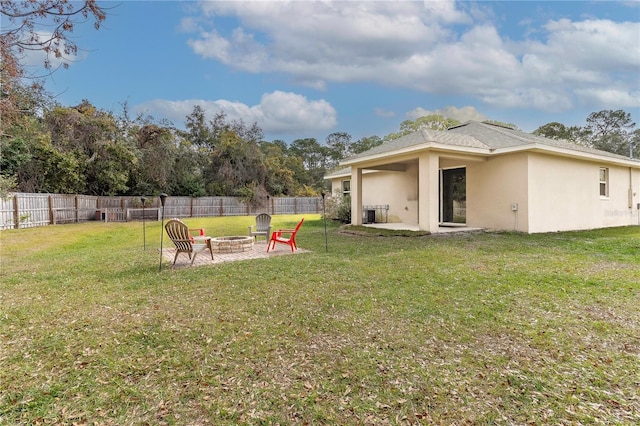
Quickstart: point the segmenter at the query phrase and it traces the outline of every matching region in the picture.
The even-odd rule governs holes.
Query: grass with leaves
[[[375,230],[326,224],[316,215],[308,215],[298,235],[298,244],[310,253],[173,270],[167,262],[159,272],[160,222],[130,223],[90,223],[1,231],[0,316],[0,425],[75,424],[115,425],[280,424],[640,424],[640,227],[549,234],[487,233],[440,235]],[[209,235],[245,235],[253,217],[185,219],[189,227],[204,227]],[[274,227],[293,227],[302,216],[273,216]]]

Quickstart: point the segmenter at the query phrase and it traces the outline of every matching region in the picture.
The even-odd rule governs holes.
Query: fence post
[[[15,229],[19,229],[19,210],[18,205],[19,201],[17,193],[13,198],[14,198],[14,227]]]
[[[297,197],[294,197],[294,214],[298,214],[297,203],[298,205],[297,201]]]
[[[75,215],[75,223],[79,223],[79,200],[78,195],[75,195],[74,199]]]
[[[55,213],[53,209],[53,199],[52,195],[49,195],[48,198],[49,218],[49,223],[55,225]]]

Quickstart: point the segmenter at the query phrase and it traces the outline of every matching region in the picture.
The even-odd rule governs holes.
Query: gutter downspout
[[[628,205],[630,217],[630,224],[632,223],[633,219],[634,198],[636,194],[633,189],[633,171],[632,167],[629,167],[629,178],[628,201]],[[638,224],[640,227],[640,201],[636,206],[637,213],[638,217]]]
[[[634,204],[633,205],[634,197],[636,194],[633,189],[633,171],[632,167],[629,167],[629,180],[628,199],[630,215],[631,213],[632,215]],[[640,203],[638,203],[637,206],[638,221],[638,225],[640,225]]]
[[[633,190],[632,169],[631,165],[629,168],[629,179],[628,202],[628,206],[630,210],[630,213],[633,209],[633,198],[634,194]],[[633,155],[634,143],[631,139],[629,142],[629,157],[632,161],[633,159]],[[640,213],[639,216],[640,218]]]

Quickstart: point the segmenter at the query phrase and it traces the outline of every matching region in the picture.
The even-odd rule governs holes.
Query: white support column
[[[418,187],[418,207],[419,211],[418,218],[420,230],[432,232],[437,232],[439,227],[439,156],[432,153],[425,153],[419,156]]]
[[[351,180],[351,225],[362,225],[362,169],[358,168],[352,167]]]

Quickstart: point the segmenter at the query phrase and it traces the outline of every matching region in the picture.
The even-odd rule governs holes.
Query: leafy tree
[[[414,122],[408,121],[401,123],[400,130],[402,131],[407,130],[411,132],[422,129],[437,130],[445,131],[449,128],[460,124],[459,120],[445,117],[441,115],[433,114],[417,118]]]
[[[289,148],[290,154],[295,155],[301,158],[306,169],[310,171],[325,167],[326,161],[328,154],[328,149],[319,144],[315,138],[306,138],[304,139],[298,139],[292,142]]]
[[[632,143],[635,135],[634,130],[636,124],[631,120],[631,114],[621,110],[604,110],[591,113],[586,120],[587,124],[584,129],[587,139],[587,143],[594,148],[612,152],[621,155],[629,155],[630,151],[630,143]]]
[[[288,147],[285,141],[281,140],[275,140],[271,142],[263,141],[259,144],[263,145],[272,146],[279,148],[279,149],[284,156],[288,153]]]
[[[185,125],[187,132],[186,137],[195,146],[200,147],[209,152],[213,151],[215,149],[217,141],[216,135],[206,121],[205,112],[201,106],[196,105],[190,114],[186,116]]]
[[[7,177],[3,175],[0,175],[0,198],[4,199],[8,196],[11,191],[14,191],[17,185],[16,178],[12,176],[11,177]]]
[[[206,196],[205,183],[202,162],[202,157],[199,153],[187,139],[181,138],[178,143],[174,165],[171,171],[171,181],[168,193],[179,195],[186,195],[196,197]]]
[[[563,139],[595,148],[625,156],[640,157],[640,129],[634,129],[636,125],[632,120],[630,114],[622,110],[604,110],[591,113],[586,120],[587,125],[583,127],[575,126],[567,127],[557,122],[548,123],[535,130],[534,134],[555,139]]]
[[[297,181],[302,185],[316,189],[316,193],[327,185],[323,178],[326,173],[328,164],[330,164],[329,155],[329,148],[325,146],[320,145],[315,138],[307,138],[294,140],[289,148],[290,155],[296,156],[301,160],[303,169],[295,174]]]
[[[87,170],[87,189],[90,194],[111,196],[127,193],[131,170],[135,165],[137,161],[135,154],[129,147],[118,141],[107,141],[98,148],[90,160]]]
[[[6,74],[2,71],[3,76],[1,80],[0,93],[0,138],[11,137],[13,133],[13,126],[24,126],[26,121],[39,118],[42,112],[50,108],[52,102],[51,97],[43,88],[39,83],[15,78],[5,78]]]
[[[630,156],[630,157],[635,158],[640,158],[640,129],[635,129],[631,135]]]
[[[7,135],[0,139],[0,151],[2,155],[0,155],[0,174],[6,177],[16,177],[18,172],[31,158],[31,154],[29,151],[29,139],[37,135],[37,133],[26,131],[24,125],[27,125],[34,120],[22,122],[21,126],[15,125],[11,136]]]
[[[399,132],[390,134],[385,137],[384,140],[393,140],[409,134],[422,129],[437,130],[445,131],[449,128],[460,124],[460,121],[450,118],[446,118],[441,115],[434,114],[420,117],[415,120],[406,120],[401,123]]]
[[[241,120],[229,121],[224,113],[217,113],[210,121],[206,121],[205,110],[197,105],[187,119],[186,123],[187,131],[184,136],[188,142],[197,148],[199,154],[203,160],[201,167],[203,174],[206,193],[212,195],[236,195],[240,194],[247,199],[252,199],[266,195],[265,185],[266,179],[266,172],[259,145],[263,138],[262,130],[255,124],[248,126]]]
[[[325,154],[328,156],[327,167],[335,167],[339,162],[339,161],[351,154],[351,135],[345,132],[336,132],[326,136],[325,144],[328,149]]]
[[[582,138],[583,131],[580,127],[576,126],[567,127],[559,122],[550,122],[533,131],[533,134],[553,139],[570,141],[576,143],[578,143]]]
[[[89,159],[94,155],[98,146],[115,138],[118,131],[114,117],[110,114],[98,110],[85,99],[80,104],[74,107],[56,107],[45,115],[45,121],[52,136],[52,142],[62,150],[76,151],[85,155]]]
[[[287,155],[287,145],[282,141],[276,141],[272,142],[262,142],[260,146],[263,155],[266,172],[265,189],[268,194],[276,196],[287,195],[292,196],[296,194],[299,185],[295,178],[294,170],[300,168],[300,162],[298,158]]]
[[[73,194],[78,193],[86,193],[86,180],[84,174],[84,169],[74,154],[70,152],[64,152],[58,149],[52,144],[48,133],[40,133],[29,140],[29,161],[22,165],[18,173],[18,188],[24,192],[44,192]]]
[[[13,77],[22,77],[25,73],[24,65],[20,63],[21,55],[26,51],[42,51],[46,54],[42,64],[49,69],[53,66],[51,56],[57,59],[77,53],[78,48],[74,40],[70,36],[78,22],[85,22],[92,18],[94,27],[98,30],[106,17],[106,11],[98,5],[96,0],[75,1],[61,0],[20,0],[6,1],[0,2],[0,12],[4,18],[2,28],[0,32],[0,51],[2,62],[2,69]],[[63,62],[62,66],[67,67],[67,63]]]
[[[26,192],[49,192],[82,193],[85,189],[85,179],[76,157],[73,153],[64,153],[52,145],[50,136],[43,124],[37,117],[23,113],[23,117],[16,121],[0,139],[0,146],[2,150],[2,156],[0,156],[0,173],[7,184],[12,183],[14,189]]]
[[[42,83],[27,72],[26,65],[21,62],[26,51],[40,51],[44,53],[43,66],[51,71],[53,66],[52,58],[60,59],[65,55],[77,54],[77,46],[70,36],[77,24],[92,19],[97,30],[106,18],[105,10],[98,6],[95,0],[78,1],[58,0],[16,0],[10,1],[2,0],[0,4],[0,13],[2,17],[2,24],[0,28],[0,114],[0,134],[5,134],[9,128],[27,112],[35,110],[45,98]],[[63,66],[69,66],[63,60]],[[28,77],[31,81],[24,80]]]
[[[252,200],[259,197],[266,197],[264,186],[266,174],[261,152],[257,144],[242,138],[234,131],[230,130],[220,134],[220,139],[217,148],[212,152],[210,164],[205,172],[205,177],[207,181],[207,192],[216,195],[240,195]]]
[[[156,194],[167,191],[170,186],[177,152],[174,135],[171,129],[153,124],[147,124],[135,130],[136,142],[136,155],[135,168],[132,168],[128,185],[130,194]]]
[[[213,152],[216,148],[224,134],[234,133],[243,140],[257,144],[261,142],[263,138],[263,131],[254,123],[248,127],[242,120],[237,120],[229,121],[225,113],[221,112],[216,113],[211,120],[207,121],[205,110],[197,104],[192,111],[186,118],[185,125],[187,129],[186,137],[191,143],[209,153]]]
[[[112,114],[97,109],[85,99],[80,105],[70,108],[56,107],[45,115],[45,121],[51,135],[52,145],[62,153],[73,155],[86,176],[86,189],[90,194],[99,195],[115,195],[127,192],[131,172],[135,169],[137,161],[134,148],[129,142],[118,126]]]
[[[375,136],[371,136],[362,138],[355,142],[351,145],[352,153],[355,154],[363,152],[380,145],[384,142],[382,138]]]

